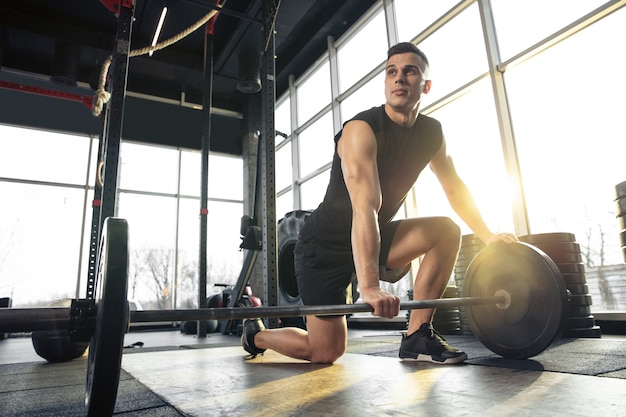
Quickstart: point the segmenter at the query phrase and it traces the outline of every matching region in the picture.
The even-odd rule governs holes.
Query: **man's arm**
[[[381,290],[379,276],[380,233],[378,225],[378,213],[382,203],[382,199],[377,166],[377,146],[374,134],[368,124],[362,121],[350,121],[344,128],[338,143],[338,153],[341,159],[342,172],[350,196],[352,207],[352,226],[351,239],[356,272],[360,291],[364,301],[374,307],[374,315],[390,318],[396,316],[399,312],[399,298]]]
[[[478,237],[486,243],[491,243],[498,240],[509,242],[517,240],[513,234],[501,233],[495,234],[490,231],[483,219],[467,186],[459,176],[454,166],[452,159],[447,153],[445,138],[440,149],[431,160],[430,167],[437,177],[444,191],[451,206],[461,218],[474,232]]]

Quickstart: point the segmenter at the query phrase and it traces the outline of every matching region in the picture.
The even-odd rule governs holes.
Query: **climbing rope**
[[[130,51],[128,57],[134,57],[143,55],[163,49],[179,41],[195,31],[206,23],[219,12],[216,10],[212,10],[197,22],[173,37],[158,43],[156,45]],[[100,116],[104,106],[110,100],[110,93],[105,90],[106,81],[109,68],[112,61],[112,55],[109,55],[102,65],[98,86],[93,99],[92,108],[92,114],[97,117]],[[222,5],[217,5],[218,9]]]

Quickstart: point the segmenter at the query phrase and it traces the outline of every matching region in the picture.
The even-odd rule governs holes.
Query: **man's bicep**
[[[341,158],[342,169],[345,183],[347,187],[353,204],[373,204],[380,207],[380,189],[376,159],[377,154],[375,137],[369,125],[363,122],[352,122],[346,126],[338,144],[338,151]]]

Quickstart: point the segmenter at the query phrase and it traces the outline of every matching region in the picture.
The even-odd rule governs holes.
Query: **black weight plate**
[[[455,268],[454,273],[454,277],[455,283],[460,289],[462,286],[462,282],[464,278],[467,268],[458,268],[460,269]]]
[[[592,300],[592,296],[588,294],[584,295],[572,295],[570,299],[570,306],[576,307],[579,306],[589,306],[593,304]]]
[[[580,253],[580,244],[573,242],[548,242],[544,243],[537,243],[532,245],[547,253],[545,254],[551,255],[552,253],[556,253],[571,252]]]
[[[457,326],[460,325],[460,321],[458,315],[454,318],[445,318],[443,319],[435,317],[433,320],[433,326],[437,329],[440,327],[445,326],[449,326],[453,325]]]
[[[616,199],[621,197],[626,196],[626,181],[620,183],[615,186],[615,195]]]
[[[454,267],[454,275],[457,276],[463,277],[464,276],[467,269],[468,265],[458,265]]]
[[[582,263],[582,254],[579,252],[555,252],[553,253],[546,253],[557,265],[563,263]]]
[[[568,307],[568,298],[566,286],[554,262],[542,252],[530,245],[519,242],[506,244],[497,242],[489,246],[478,255],[470,265],[466,274],[463,295],[472,297],[493,296],[499,290],[506,290],[511,296],[511,305],[507,310],[494,305],[485,305],[465,306],[465,312],[472,331],[487,348],[504,357],[521,359],[531,357],[545,350],[563,331],[567,323]]]
[[[476,254],[486,247],[487,246],[484,243],[480,244],[467,244],[469,245],[463,244],[459,250],[459,254],[465,254],[469,253],[472,254]]]
[[[569,317],[585,317],[590,315],[591,311],[590,306],[570,306],[569,311]]]
[[[616,217],[626,215],[626,196],[623,196],[616,200],[615,199],[616,214],[615,212]]]
[[[557,263],[557,268],[563,273],[580,273],[584,274],[585,272],[585,265],[582,263],[559,263],[558,265]]]
[[[585,274],[581,273],[562,273],[562,277],[567,286],[574,284],[580,285],[581,284],[586,284],[586,278]]]
[[[469,244],[483,244],[482,240],[476,235],[474,234],[468,234],[466,235],[462,235],[461,239],[462,245]]]
[[[626,215],[622,215],[622,216],[617,217],[620,230],[621,229],[626,229]]]
[[[556,252],[552,253],[547,254],[557,265],[563,263],[582,263],[583,259],[581,252]]]
[[[445,290],[443,295],[442,298],[454,298],[458,297],[459,291],[457,286],[447,286]]]
[[[533,244],[547,243],[566,242],[575,242],[575,235],[571,233],[561,232],[554,232],[552,233],[548,233],[534,234],[519,236],[518,239],[522,242]]]
[[[98,275],[95,285],[97,315],[94,334],[91,339],[89,349],[85,399],[88,416],[109,416],[113,414],[119,381],[124,335],[128,328],[129,318],[127,295],[128,269],[128,226],[126,220],[115,218],[107,218],[104,224],[98,262]]]
[[[568,318],[567,325],[566,329],[570,329],[589,328],[595,326],[595,321],[593,315],[582,317],[572,317]]]
[[[455,264],[455,268],[460,268],[466,270],[469,265],[473,259],[475,257],[473,257],[467,260],[457,260]]]
[[[478,253],[469,253],[467,254],[459,254],[457,257],[457,263],[459,263],[469,265],[473,259],[477,254]]]
[[[601,330],[599,326],[594,326],[590,328],[568,329],[564,332],[563,337],[568,338],[601,338]]]
[[[567,288],[572,294],[573,295],[578,295],[587,294],[589,293],[589,289],[587,285],[585,284],[568,284],[566,283]]]
[[[459,310],[453,310],[449,311],[438,308],[435,312],[434,316],[434,320],[437,321],[454,320],[458,320],[459,318]]]

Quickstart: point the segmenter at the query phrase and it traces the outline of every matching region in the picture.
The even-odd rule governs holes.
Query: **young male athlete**
[[[380,287],[380,275],[387,269],[401,268],[424,254],[414,282],[414,300],[441,298],[449,279],[460,247],[460,227],[447,217],[413,218],[397,221],[392,220],[421,171],[428,165],[437,177],[452,207],[464,222],[486,243],[516,241],[514,234],[493,234],[483,220],[467,187],[458,175],[447,150],[440,122],[418,112],[421,99],[431,88],[427,56],[412,43],[399,43],[389,49],[385,75],[385,104],[360,113],[346,123],[335,138],[336,146],[332,164],[330,183],[323,201],[305,222],[294,250],[296,277],[302,301],[306,305],[345,304],[347,288],[355,271],[362,300],[373,307],[375,316],[391,318],[399,314],[400,298],[384,291]],[[347,324],[345,316],[309,316],[306,320],[306,331],[298,328],[265,329],[260,319],[245,320],[241,344],[249,354],[256,355],[271,349],[288,356],[316,363],[333,363],[344,353],[347,345]],[[431,326],[434,309],[412,310],[407,332],[402,337],[399,353],[401,359],[450,364],[463,362],[468,356],[448,344]]]

